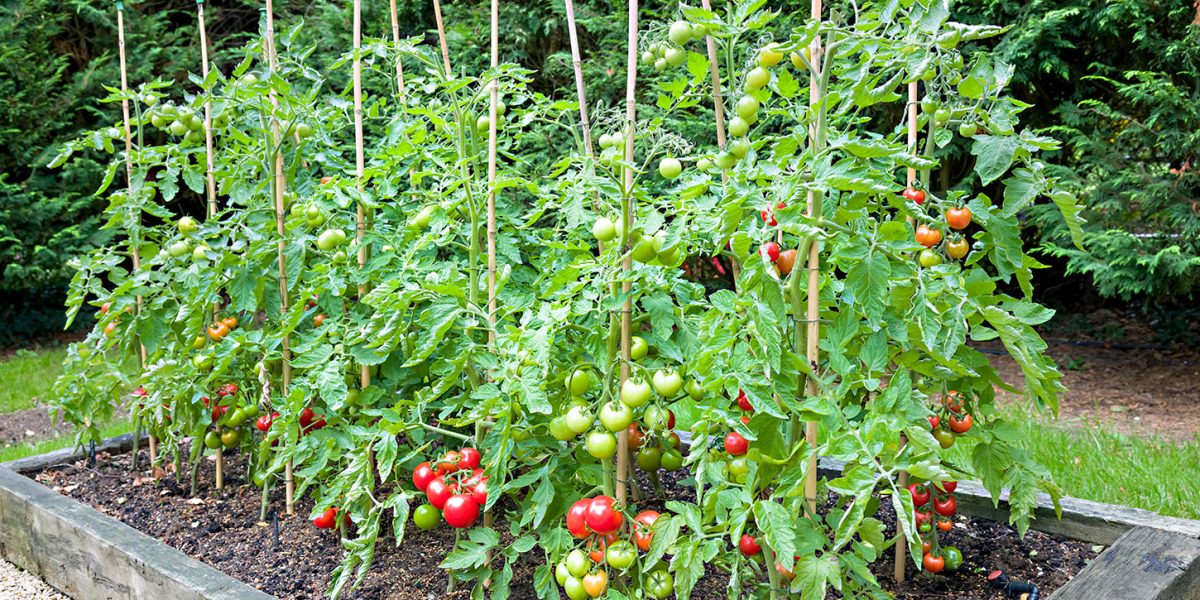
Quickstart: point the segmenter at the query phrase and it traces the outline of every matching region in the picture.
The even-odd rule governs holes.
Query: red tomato
[[[428,499],[429,503],[439,510],[443,510],[447,502],[454,493],[450,485],[447,484],[444,477],[439,475],[429,482],[424,490]]]
[[[461,461],[461,468],[474,470],[479,467],[482,459],[481,454],[479,451],[471,447],[465,447],[460,450],[459,454]]]
[[[419,464],[414,470],[412,476],[412,480],[416,488],[421,491],[425,491],[429,485],[437,476],[431,467],[430,463],[427,461]]]
[[[724,445],[727,452],[733,456],[743,456],[748,450],[748,442],[744,436],[737,432],[731,432],[724,438]]]
[[[255,424],[256,428],[261,432],[266,433],[272,426],[274,418],[278,417],[278,413],[274,413],[269,415],[265,414],[258,417]]]
[[[909,485],[908,489],[913,499],[914,506],[922,506],[928,503],[930,498],[930,494],[927,485],[920,483],[916,483]]]
[[[939,573],[944,569],[945,563],[944,559],[941,557],[936,557],[930,554],[925,554],[922,561],[922,565],[925,570],[934,573]]]
[[[635,542],[638,548],[643,551],[649,551],[653,536],[652,529],[654,524],[660,516],[660,513],[650,510],[646,510],[639,513],[634,519],[634,536]]]
[[[739,549],[743,555],[748,557],[756,555],[761,551],[761,547],[754,537],[748,534],[743,534],[739,541]]]
[[[461,468],[462,457],[459,452],[452,450],[448,450],[438,461],[435,468],[439,474],[444,474],[454,472]]]
[[[915,238],[918,244],[930,249],[940,243],[942,236],[940,230],[931,228],[923,224],[917,227]]]
[[[919,190],[909,187],[902,194],[905,199],[915,202],[917,205],[921,205],[925,202],[926,196],[925,192],[923,190]]]
[[[957,415],[951,415],[949,422],[950,429],[956,433],[962,434],[967,432],[971,429],[973,424],[971,414],[965,414],[960,417]]]
[[[934,416],[929,417],[931,429],[937,429],[940,423],[940,417]]]
[[[759,254],[774,264],[778,259],[780,254],[780,248],[778,244],[772,241],[770,241],[761,245]]]
[[[953,528],[953,521],[949,519],[943,519],[939,518],[936,525],[938,530],[944,532],[950,532]]]
[[[933,518],[932,513],[927,510],[916,510],[914,514],[916,524],[919,526],[931,523]]]
[[[945,214],[945,218],[948,225],[953,229],[959,230],[964,229],[971,224],[972,216],[970,209],[966,207],[955,207],[947,210]]]
[[[480,506],[471,496],[464,494],[458,494],[451,497],[444,503],[443,516],[447,523],[455,528],[467,528],[475,524],[480,513]]]
[[[586,525],[586,513],[590,503],[590,499],[584,498],[573,504],[566,515],[566,524],[569,532],[577,539],[583,539],[590,535]]]
[[[315,416],[314,412],[311,407],[306,407],[299,416],[299,423],[302,429],[307,428],[313,423]]]
[[[319,529],[330,529],[334,527],[338,509],[335,507],[329,507],[319,516],[313,519],[314,526]]]
[[[485,475],[481,481],[470,488],[471,496],[478,504],[482,506],[486,505],[488,495],[487,484],[487,478]]]
[[[748,416],[743,416],[740,418],[740,422],[745,425],[749,425],[751,418]]]
[[[957,486],[957,481],[945,481],[938,484],[939,488],[948,493],[952,493],[956,490]]]
[[[644,436],[638,427],[636,423],[630,425],[627,429],[628,445],[630,449],[634,451],[638,450],[642,447],[644,440]]]
[[[585,516],[586,523],[589,529],[599,534],[606,534],[615,532],[622,526],[624,517],[621,512],[613,507],[615,501],[609,496],[600,495],[594,498],[589,503]]]
[[[946,496],[942,498],[936,498],[933,503],[934,509],[938,514],[947,517],[953,516],[956,512],[957,508],[956,499],[952,496]]]
[[[750,403],[747,396],[743,391],[739,390],[739,394],[737,398],[737,403],[740,409],[751,413],[754,411],[753,407]]]

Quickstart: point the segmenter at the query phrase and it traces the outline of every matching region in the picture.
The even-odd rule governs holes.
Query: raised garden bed
[[[154,597],[191,598],[321,598],[342,555],[335,535],[315,530],[306,517],[311,506],[302,501],[294,518],[278,518],[278,525],[258,522],[261,492],[243,481],[244,465],[238,455],[229,456],[226,492],[219,496],[212,487],[211,470],[202,468],[199,499],[188,499],[186,487],[171,474],[158,482],[128,470],[128,438],[101,448],[96,466],[88,466],[82,458],[63,451],[0,466],[0,556],[36,573],[75,598],[138,598],[151,589]],[[882,583],[899,597],[941,599],[999,598],[1002,594],[986,585],[985,573],[1001,568],[1015,579],[1037,583],[1045,597],[1058,588],[1057,599],[1082,597],[1068,593],[1085,578],[1074,579],[1090,562],[1114,560],[1112,549],[1099,556],[1096,543],[1032,531],[1022,541],[1009,526],[961,513],[947,541],[963,550],[967,560],[957,575],[926,577],[909,567],[910,581],[899,585],[890,580],[891,564],[887,558],[874,565]],[[437,566],[454,542],[453,532],[445,527],[427,533],[410,526],[402,550],[381,542],[374,564],[363,585],[345,598],[394,598],[467,597],[466,589],[446,595],[446,573]],[[1067,503],[1062,523],[1038,518],[1037,526],[1087,532],[1127,530],[1145,519],[1143,512],[1107,507],[1110,516],[1101,529],[1090,527],[1095,515],[1072,513],[1073,503]],[[1157,574],[1172,579],[1164,589],[1189,590],[1197,569],[1184,553],[1165,557]],[[704,600],[728,597],[727,580],[717,573],[703,579],[693,596]],[[516,566],[513,598],[532,598],[533,561]],[[1191,541],[1200,536],[1200,523],[1169,519],[1158,521],[1185,529],[1176,535]],[[969,498],[977,491],[965,484],[958,489],[964,511],[981,503]],[[674,476],[663,478],[669,496],[689,494]],[[60,521],[52,530],[42,525],[38,510],[53,510]],[[9,466],[21,471],[50,488],[16,475]],[[1115,560],[1132,556],[1136,550],[1125,548]],[[94,540],[84,545],[72,540],[90,535]],[[893,516],[882,514],[890,529]],[[89,588],[78,580],[97,581]],[[824,470],[838,465],[825,462]]]

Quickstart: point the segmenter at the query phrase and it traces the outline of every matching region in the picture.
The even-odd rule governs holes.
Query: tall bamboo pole
[[[807,323],[806,358],[811,368],[815,369],[819,361],[819,244],[814,240],[810,243],[807,264],[808,283],[807,288]],[[812,451],[809,461],[805,485],[805,496],[811,516],[816,514],[817,494],[817,459],[815,450],[818,442],[818,424],[814,421],[806,422],[805,433],[806,441]],[[810,190],[807,195],[807,216],[811,219],[822,213],[822,199],[820,195]],[[810,106],[815,109],[822,100],[818,86],[818,73],[814,70],[810,70]],[[821,46],[819,36],[811,42],[810,53],[813,65],[820,65]],[[818,20],[822,18],[822,0],[812,0],[811,5],[812,18]],[[812,147],[819,143],[819,133],[815,124],[809,126],[809,142]],[[808,394],[813,397],[819,392],[815,377],[810,377],[808,381]],[[813,111],[819,113],[821,109]]]
[[[630,166],[625,166],[624,172],[622,229],[620,233],[624,255],[622,266],[623,275],[622,290],[626,296],[621,315],[621,360],[620,379],[621,384],[628,380],[630,373],[632,325],[632,301],[629,295],[632,285],[629,277],[632,270],[632,259],[629,253],[630,240],[627,232],[633,230],[633,218],[635,214],[633,189],[634,174]],[[625,161],[633,165],[636,116],[636,91],[638,54],[637,50],[638,30],[638,0],[628,0],[628,30],[625,141]],[[618,435],[618,446],[615,489],[616,501],[621,504],[625,504],[627,481],[629,470],[629,450],[628,431],[622,430]]]
[[[490,0],[490,37],[491,51],[490,62],[494,77],[490,83],[488,158],[487,243],[487,260],[488,278],[487,282],[489,330],[488,335],[488,344],[491,351],[495,350],[497,311],[496,285],[497,252],[496,243],[497,233],[496,210],[496,200],[498,129],[499,84],[498,77],[499,54],[498,37],[498,0]],[[483,423],[479,422],[476,431],[476,443],[481,442],[484,431]],[[484,514],[484,527],[492,526],[492,513],[487,509]],[[487,557],[490,563],[491,557],[490,551]]]
[[[705,34],[705,40],[708,60],[710,64],[710,75],[713,87],[717,142],[720,149],[724,151],[726,147],[726,125],[724,115],[723,96],[716,44],[715,40],[711,35]],[[735,287],[740,270],[740,266],[737,260],[731,259],[730,264],[733,274]],[[721,171],[722,183],[728,183],[728,170],[723,168]],[[702,7],[706,10],[711,10],[710,0],[701,0]]]
[[[354,50],[353,69],[354,116],[356,163],[356,176],[358,189],[361,195],[365,168],[362,96],[361,71],[361,0],[353,0],[353,46]],[[358,264],[360,269],[364,268],[368,257],[368,253],[364,240],[366,228],[366,210],[361,198],[356,204],[356,242],[358,246]],[[361,365],[361,385],[364,389],[370,385],[370,375],[369,366]],[[360,299],[367,294],[365,282],[358,285],[358,294]]]
[[[590,122],[587,108],[584,79],[581,67],[581,56],[578,39],[573,0],[565,0],[565,6],[572,57],[572,62],[579,106],[584,146],[585,151],[588,156],[594,156]]]
[[[277,116],[272,114],[273,145],[275,150],[274,173],[275,211],[277,235],[277,253],[281,302],[281,313],[286,314],[289,310],[288,288],[285,255],[285,207],[284,196],[286,188],[286,180],[283,167],[282,134]],[[273,0],[266,0],[266,40],[269,71],[274,72],[277,66],[277,54],[275,44],[273,12]],[[291,382],[291,363],[290,336],[284,336],[282,343],[282,394],[286,398]],[[290,459],[285,466],[285,504],[286,514],[291,515],[295,514],[294,493],[293,463]],[[269,94],[273,107],[278,109],[278,100],[272,87]]]
[[[908,84],[907,123],[907,141],[910,153],[916,156],[918,149],[918,83],[915,81]],[[894,565],[894,576],[896,580],[902,582],[906,580],[907,548],[907,538],[903,535],[901,518],[897,518],[899,538],[895,546]],[[906,183],[908,187],[912,187],[917,177],[917,172],[915,168],[909,166],[906,173]],[[907,471],[900,471],[898,479],[900,488],[907,487],[909,477]],[[905,443],[904,435],[901,435],[901,444]],[[909,216],[908,221],[913,223],[913,218]]]
[[[435,21],[439,37],[439,42],[443,59],[444,66],[448,75],[451,67],[447,41],[441,9],[440,0],[433,0],[433,4],[435,17]]]
[[[123,97],[122,102],[123,123],[125,142],[125,163],[127,174],[127,188],[132,190],[133,177],[132,146],[132,132],[129,99]],[[119,58],[121,91],[124,96],[128,94],[128,84],[123,9],[123,2],[119,1],[116,4],[117,11]],[[140,222],[140,212],[134,215],[135,220],[134,235],[130,241],[130,247],[134,273],[140,269],[140,253],[137,245]],[[147,357],[145,346],[140,343],[140,336],[135,335],[139,349],[139,367],[144,370]],[[138,429],[135,424],[134,452],[131,461],[131,468],[137,469],[137,455],[136,448]],[[139,294],[136,298],[136,312],[139,316],[143,305],[143,297]],[[153,455],[150,461],[153,465]]]
[[[405,84],[402,61],[399,51],[396,58],[396,77],[399,101],[403,104],[406,96]],[[396,0],[389,0],[390,6],[390,10],[391,24],[394,43],[398,46],[400,42],[400,34],[397,7]]]

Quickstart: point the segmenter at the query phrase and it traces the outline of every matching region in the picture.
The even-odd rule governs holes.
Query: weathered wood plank
[[[1124,600],[1194,600],[1200,597],[1200,541],[1182,534],[1144,527],[1134,527],[1117,540],[1068,583],[1053,594],[1050,600],[1094,600],[1110,598]]]
[[[273,597],[253,588],[73,499],[61,495],[5,467],[0,465],[0,557],[40,577],[55,588],[78,600],[110,599],[115,600],[161,599],[184,600],[268,600]]]
[[[1200,540],[1200,521],[1165,516],[1149,511],[1073,498],[1061,498],[1062,520],[1057,516],[1049,496],[1042,493],[1038,495],[1032,528],[1037,530],[1069,538],[1108,546],[1134,527],[1146,527],[1174,532]],[[998,505],[993,504],[990,494],[979,482],[960,482],[955,492],[960,512],[1003,523],[1009,522],[1008,490],[1002,493]],[[822,458],[819,464],[821,477],[839,477],[844,464],[839,461]]]
[[[61,464],[69,464],[87,456],[85,450],[68,447],[43,454],[1,463],[0,467],[6,467],[18,473],[30,473],[44,470],[54,465]],[[132,448],[133,434],[129,433],[122,435],[102,440],[96,447],[96,452],[106,452],[113,454],[127,452]],[[144,433],[142,439],[144,440],[148,438]]]

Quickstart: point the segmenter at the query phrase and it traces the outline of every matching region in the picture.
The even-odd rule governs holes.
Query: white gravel
[[[7,600],[69,600],[68,598],[35,576],[18,568],[13,564],[0,560],[0,598]]]

